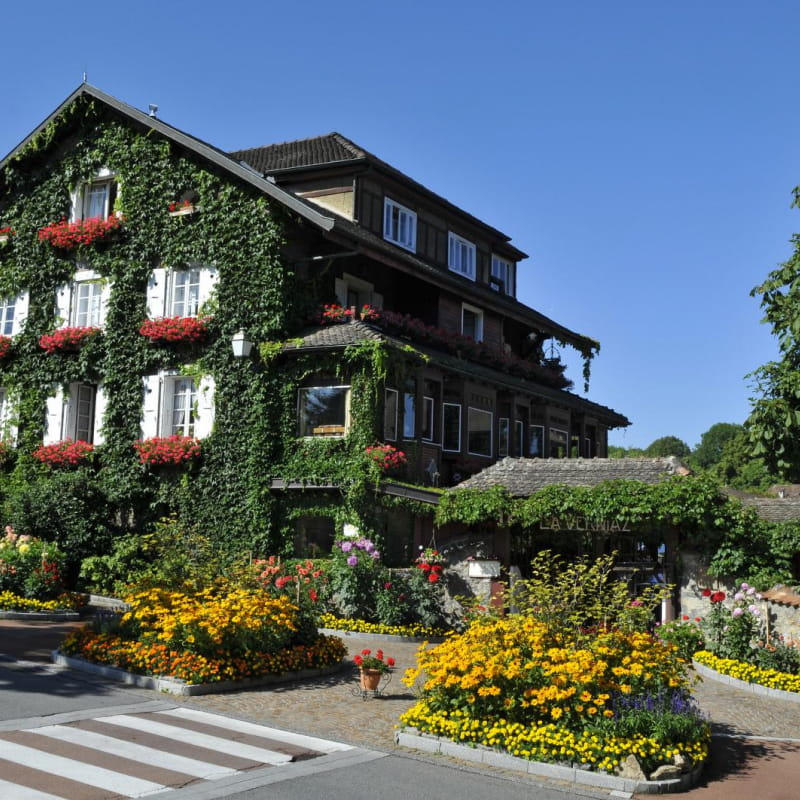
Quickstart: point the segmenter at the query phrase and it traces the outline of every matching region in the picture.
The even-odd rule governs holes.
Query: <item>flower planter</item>
[[[168,211],[168,215],[171,217],[179,217],[192,215],[200,211],[202,207],[192,204],[187,204],[181,205],[175,204],[171,204]]]
[[[65,220],[47,225],[39,230],[38,235],[40,241],[47,243],[56,248],[68,251],[108,240],[120,231],[124,220],[121,216],[111,215],[107,219],[97,218],[89,218],[72,222]]]
[[[378,689],[383,672],[381,670],[373,669],[362,669],[360,672],[360,682],[362,690],[367,691],[375,691]]]

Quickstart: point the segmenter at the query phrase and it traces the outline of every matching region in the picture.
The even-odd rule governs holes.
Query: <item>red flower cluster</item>
[[[6,237],[11,236],[15,233],[10,226],[6,227],[0,228],[0,237]]]
[[[38,235],[39,240],[50,244],[55,247],[67,250],[71,250],[77,247],[90,245],[97,241],[101,240],[111,233],[120,229],[123,221],[121,217],[111,215],[107,219],[97,218],[90,218],[73,222],[65,220],[45,226],[39,230]]]
[[[87,442],[79,440],[66,439],[60,442],[49,445],[43,445],[35,450],[32,455],[36,460],[51,467],[75,466],[87,460],[94,451],[93,445]]]
[[[168,207],[170,212],[174,212],[184,210],[190,210],[194,208],[194,204],[188,199],[186,199],[180,202],[174,201],[170,203]]]
[[[67,327],[58,329],[51,334],[45,334],[40,337],[39,342],[39,346],[49,354],[57,352],[68,352],[78,350],[87,340],[101,331],[99,327],[85,326],[80,326],[76,327]]]
[[[438,550],[426,548],[416,560],[417,568],[425,573],[429,582],[434,583],[439,582],[446,562],[444,558]]]
[[[395,666],[395,659],[391,657],[387,657],[384,661],[384,654],[382,650],[378,649],[373,656],[371,649],[363,649],[360,654],[355,655],[353,658],[354,663],[359,669],[378,670],[385,673]]]
[[[204,317],[163,317],[145,321],[139,329],[139,333],[154,342],[167,343],[198,343],[204,341],[208,332],[207,325],[210,318]]]
[[[179,465],[199,456],[201,451],[201,443],[197,438],[178,435],[173,435],[168,437],[154,437],[141,441],[137,441],[133,445],[137,452],[141,463],[153,466],[164,465]]]
[[[726,594],[722,591],[716,591],[712,592],[712,590],[708,588],[702,589],[702,596],[709,598],[710,602],[715,603],[722,603],[726,598]]]
[[[384,471],[403,466],[408,462],[405,453],[388,444],[383,445],[368,446],[365,450],[367,456],[378,465]]]
[[[4,359],[10,352],[12,344],[11,338],[7,336],[0,336],[0,360]]]

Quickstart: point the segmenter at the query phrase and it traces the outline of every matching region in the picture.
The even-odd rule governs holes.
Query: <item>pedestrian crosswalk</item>
[[[21,730],[0,732],[0,798],[11,800],[105,800],[151,796],[206,781],[212,781],[257,768],[278,767],[352,748],[344,744],[279,730],[240,720],[183,707],[137,713],[111,714]]]

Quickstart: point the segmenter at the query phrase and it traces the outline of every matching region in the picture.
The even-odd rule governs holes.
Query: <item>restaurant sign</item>
[[[612,532],[630,532],[629,522],[625,520],[612,520],[594,519],[578,516],[567,516],[563,517],[553,517],[540,521],[540,530],[569,531]]]

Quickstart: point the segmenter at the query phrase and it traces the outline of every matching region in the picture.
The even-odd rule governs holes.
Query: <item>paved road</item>
[[[174,703],[209,712],[228,714],[272,727],[350,744],[355,747],[407,757],[408,751],[394,744],[394,727],[400,714],[414,703],[413,694],[398,681],[404,668],[413,664],[418,645],[406,642],[377,641],[357,635],[344,635],[350,654],[379,646],[399,663],[396,675],[383,697],[364,700],[352,693],[357,681],[354,669],[319,680],[300,681],[264,689],[197,697],[185,700],[175,699]],[[755,794],[760,800],[797,800],[800,796],[800,704],[760,697],[707,679],[697,686],[696,695],[702,709],[709,715],[714,733],[711,761],[701,785],[683,796],[693,800],[751,800]],[[0,620],[0,650],[18,658],[44,661],[65,631],[63,626],[26,626],[20,634],[20,624]],[[464,766],[438,756],[435,763]],[[514,779],[513,774],[493,769],[492,774]]]

